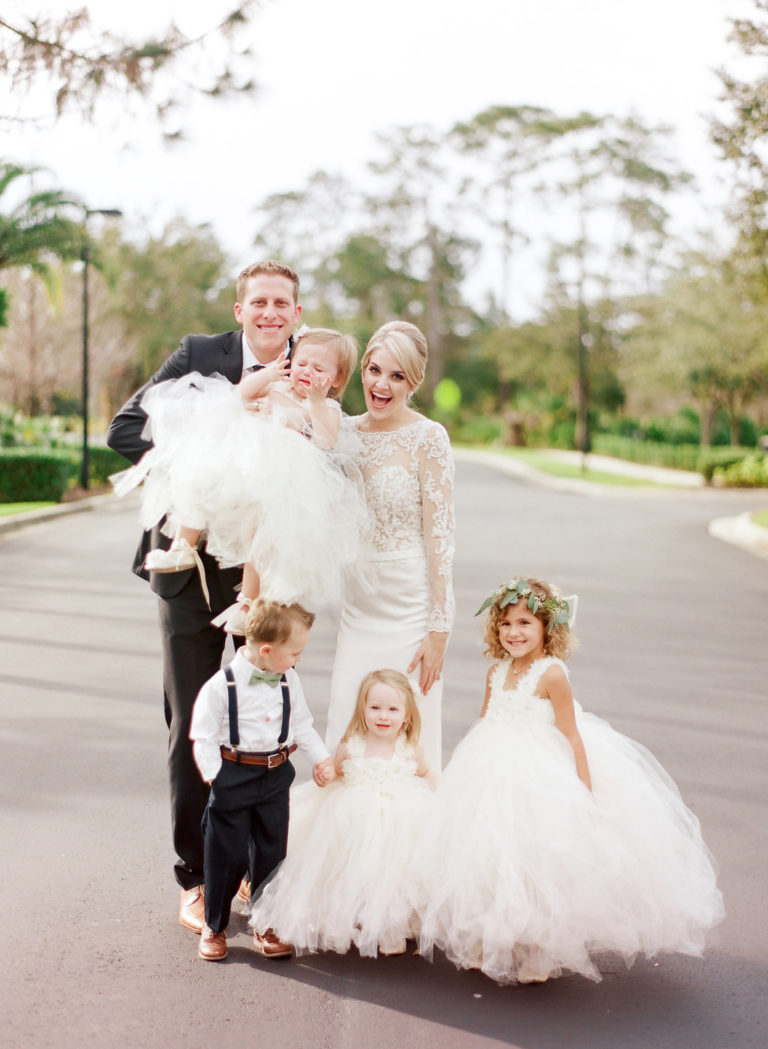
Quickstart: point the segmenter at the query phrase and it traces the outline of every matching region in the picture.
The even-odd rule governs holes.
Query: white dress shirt
[[[281,687],[260,683],[250,684],[251,673],[256,668],[239,649],[231,663],[237,689],[238,707],[239,750],[254,752],[272,752],[278,749],[278,740],[282,725],[283,704]],[[202,686],[194,705],[190,733],[196,763],[205,782],[215,779],[222,763],[220,745],[230,746],[227,681],[224,672],[220,670]],[[290,692],[291,714],[285,747],[295,743],[313,764],[329,757],[328,751],[315,729],[297,672],[291,668],[285,673]]]
[[[243,361],[241,378],[253,368],[257,366],[261,367],[265,366],[257,358],[253,351],[243,330],[241,333],[242,345],[242,357]],[[290,343],[286,343],[286,349]]]

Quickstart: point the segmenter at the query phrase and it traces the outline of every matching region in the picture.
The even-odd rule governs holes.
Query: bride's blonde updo
[[[361,362],[361,371],[365,370],[374,351],[383,348],[389,351],[395,358],[413,393],[421,384],[425,375],[428,356],[428,350],[426,338],[417,326],[405,321],[395,320],[382,325],[373,335],[369,341]]]

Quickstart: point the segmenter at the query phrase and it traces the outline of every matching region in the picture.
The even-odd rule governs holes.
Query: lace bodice
[[[448,632],[452,626],[454,611],[452,576],[454,549],[454,507],[453,496],[454,462],[447,433],[442,425],[421,417],[415,422],[394,431],[380,432],[358,431],[362,444],[358,462],[362,473],[367,503],[372,519],[372,544],[377,554],[424,549],[428,560],[430,599],[429,630]]]
[[[383,788],[395,781],[407,780],[417,774],[418,766],[413,745],[408,743],[404,735],[400,735],[396,740],[392,759],[379,758],[365,758],[365,740],[359,736],[352,736],[347,742],[348,756],[342,764],[344,782],[351,786],[364,786],[374,788]]]
[[[494,669],[491,676],[489,701],[484,720],[491,721],[523,718],[549,724],[555,724],[554,710],[549,700],[536,695],[536,688],[543,673],[552,665],[560,666],[567,675],[567,669],[561,660],[550,656],[536,660],[519,679],[516,689],[508,690],[503,687],[509,668],[509,660],[502,661]]]

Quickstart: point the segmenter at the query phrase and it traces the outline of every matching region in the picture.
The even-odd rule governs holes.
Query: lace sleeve
[[[423,533],[427,556],[430,598],[429,630],[448,633],[452,627],[455,609],[452,578],[454,549],[454,499],[453,495],[454,461],[447,432],[440,424],[432,423],[426,428],[419,450],[419,476],[421,488]]]

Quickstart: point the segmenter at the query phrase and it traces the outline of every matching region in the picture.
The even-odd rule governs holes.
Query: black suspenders
[[[238,706],[236,685],[231,665],[224,667],[225,676],[227,681],[230,741],[233,750],[237,750],[240,741],[238,723]],[[280,683],[282,698],[282,721],[280,734],[278,740],[278,748],[282,749],[288,735],[290,719],[290,693],[285,674],[283,674]]]

